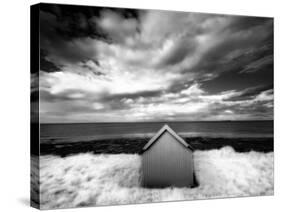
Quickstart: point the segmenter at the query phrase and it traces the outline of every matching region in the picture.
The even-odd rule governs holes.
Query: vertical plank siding
[[[189,187],[193,186],[193,160],[192,151],[186,148],[175,139],[176,138],[166,131],[161,135],[158,139],[148,150],[143,153],[142,160],[142,182],[144,187],[167,187],[171,186],[178,187]]]

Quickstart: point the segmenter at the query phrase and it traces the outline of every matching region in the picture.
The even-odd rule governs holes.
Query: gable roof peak
[[[143,152],[150,148],[158,139],[165,131],[167,131],[180,143],[185,147],[191,150],[193,150],[190,145],[189,145],[178,135],[177,134],[173,129],[168,126],[168,124],[165,124],[147,143],[143,148],[142,150]]]
[[[168,124],[164,124],[162,128],[164,127],[165,128],[170,128]]]

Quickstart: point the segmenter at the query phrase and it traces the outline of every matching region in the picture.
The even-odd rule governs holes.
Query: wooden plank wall
[[[189,187],[193,186],[193,158],[192,151],[186,148],[176,140],[171,134],[166,131],[158,139],[148,150],[143,153],[142,158],[142,183],[144,187],[166,187],[170,186],[179,187]]]

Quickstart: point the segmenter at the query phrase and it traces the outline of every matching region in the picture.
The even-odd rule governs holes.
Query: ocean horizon
[[[241,138],[256,137],[273,137],[273,120],[269,121],[178,121],[168,122],[164,121],[158,122],[129,122],[95,123],[48,123],[40,124],[40,138],[42,142],[46,142],[51,139],[52,140],[56,139],[57,140],[73,142],[77,141],[86,140],[127,137],[152,137],[164,124],[168,124],[173,129],[180,135],[184,137],[219,137],[236,138],[243,137]]]

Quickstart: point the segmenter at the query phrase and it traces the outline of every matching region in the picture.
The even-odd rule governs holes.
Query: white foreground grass
[[[40,180],[41,208],[45,209],[100,205],[123,204],[154,202],[215,198],[266,195],[272,195],[274,187],[273,172],[273,152],[269,153],[260,153],[256,152],[242,153],[237,153],[230,147],[225,147],[219,150],[199,151],[194,151],[194,159],[196,175],[199,185],[197,188],[182,188],[146,189],[140,187],[140,178],[141,156],[136,154],[102,155],[95,155],[87,153],[70,156],[63,158],[56,156],[41,156],[40,161]]]

